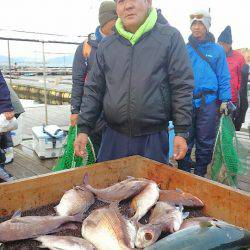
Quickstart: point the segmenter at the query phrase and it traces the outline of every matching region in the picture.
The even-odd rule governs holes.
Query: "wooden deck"
[[[44,119],[45,115],[45,109],[43,104],[39,105],[34,105],[29,102],[24,101],[25,112],[22,116],[22,128],[23,140],[22,144],[15,147],[14,150],[14,162],[7,165],[6,169],[17,178],[19,179],[36,175],[44,174],[50,172],[53,167],[57,163],[57,158],[41,160],[33,150],[32,147],[32,127],[36,126],[40,126],[45,123]],[[70,105],[48,105],[48,124],[56,124],[61,127],[67,130],[69,123],[70,109]]]
[[[51,159],[41,160],[32,149],[32,142],[33,141],[29,140],[23,142],[22,145],[15,147],[14,152],[14,161],[11,163],[6,165],[6,169],[13,175],[18,179],[35,176],[36,175],[45,174],[51,171],[52,167],[56,164],[57,160],[58,159]]]

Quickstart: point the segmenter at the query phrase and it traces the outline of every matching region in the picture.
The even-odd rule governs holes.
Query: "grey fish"
[[[168,202],[173,204],[174,205],[178,206],[182,205],[185,207],[200,207],[200,208],[204,206],[203,202],[200,199],[189,193],[183,192],[182,190],[178,189],[174,190],[161,190],[160,193],[159,201]]]
[[[158,186],[155,182],[151,181],[150,181],[144,189],[137,195],[133,198],[130,206],[136,212],[132,218],[131,219],[131,220],[138,221],[155,205],[159,198],[159,190]]]
[[[173,233],[179,230],[184,218],[188,217],[188,213],[182,213],[183,207],[175,207],[167,203],[161,202],[157,202],[157,203],[149,219],[149,223],[140,227],[139,228],[137,233],[135,245],[139,248],[143,248],[151,245],[158,240],[158,239],[163,231],[166,232]]]
[[[91,243],[81,238],[69,236],[55,236],[48,235],[44,236],[41,236],[35,239],[36,240],[42,243],[41,248],[47,248],[53,250],[92,250],[96,249]]]
[[[151,246],[144,249],[147,250],[184,250],[208,250],[212,249],[217,250],[232,250],[243,249],[247,250],[250,246],[250,232],[232,225],[226,224],[220,227],[215,226],[207,227],[194,226],[181,230],[162,239]]]
[[[103,189],[99,189],[93,188],[90,184],[89,186],[88,176],[89,175],[85,174],[84,179],[84,187],[86,188],[97,196],[97,198],[103,201],[108,202],[118,202],[124,200],[137,194],[142,190],[144,189],[147,184],[148,184],[149,180],[141,178],[128,177],[126,180],[122,181],[111,186]]]
[[[38,236],[55,232],[60,231],[62,225],[68,222],[82,222],[82,215],[72,216],[32,216],[20,217],[20,214],[17,215],[9,220],[5,221],[0,224],[0,241],[3,242],[13,241],[20,240],[37,237]]]
[[[60,203],[55,207],[55,211],[56,211],[58,215],[63,216],[77,215],[75,214],[86,212],[89,208],[95,201],[94,195],[89,191],[88,190],[81,187],[74,187],[73,189],[66,191],[62,198],[61,199]]]
[[[92,213],[83,221],[82,230],[82,236],[94,245],[95,245],[98,250],[126,250],[134,248],[134,243],[136,235],[136,228],[133,223],[126,219],[119,213],[117,205],[112,204],[108,207],[101,208],[96,210]]]

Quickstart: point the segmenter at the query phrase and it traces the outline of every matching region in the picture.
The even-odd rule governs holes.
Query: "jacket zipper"
[[[128,106],[128,121],[129,131],[129,135],[132,136],[132,124],[131,126],[132,121],[130,108],[131,100],[130,101],[131,97],[131,84],[132,74],[133,62],[133,58],[134,48],[135,47],[131,46],[132,51],[131,54],[131,59],[130,70],[129,85],[129,91]]]

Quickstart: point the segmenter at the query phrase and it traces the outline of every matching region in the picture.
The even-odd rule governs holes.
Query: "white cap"
[[[204,10],[200,10],[195,12],[190,15],[190,23],[191,27],[194,21],[199,21],[203,23],[207,30],[208,32],[211,26],[211,17],[209,12]]]

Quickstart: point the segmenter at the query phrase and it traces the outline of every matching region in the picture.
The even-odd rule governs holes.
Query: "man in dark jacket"
[[[99,46],[94,64],[87,83],[84,89],[84,95],[78,123],[80,132],[75,143],[75,151],[77,155],[84,156],[86,152],[85,148],[88,136],[103,109],[105,120],[108,126],[104,133],[97,161],[105,161],[138,154],[164,163],[168,161],[167,157],[168,149],[168,135],[166,130],[171,116],[175,126],[174,154],[176,159],[181,159],[185,156],[187,148],[186,139],[188,130],[191,124],[193,77],[191,66],[189,62],[183,38],[175,28],[157,23],[158,18],[156,9],[152,7],[152,0],[116,0],[116,7],[117,13],[120,18],[116,21],[115,33],[102,41]]]
[[[10,93],[8,89],[7,85],[1,71],[0,72],[0,114],[4,114],[7,120],[9,120],[13,118],[14,117],[14,113],[10,98]],[[6,139],[7,141],[6,133],[0,133],[0,182],[3,181],[10,181],[14,179],[4,168],[5,166],[5,154],[4,150],[6,147]]]
[[[115,3],[112,1],[105,1],[101,3],[99,10],[99,20],[100,26],[97,27],[95,33],[90,34],[85,42],[79,45],[75,53],[74,62],[73,60],[72,76],[73,82],[71,98],[71,125],[74,126],[76,125],[82,101],[83,92],[84,88],[84,83],[88,73],[92,67],[98,45],[103,38],[104,37],[110,35],[113,27],[117,18]],[[101,142],[102,130],[104,126],[104,121],[100,119],[97,124],[94,130],[91,134],[91,140],[94,146],[97,155]]]
[[[249,66],[250,65],[247,64],[243,65],[241,73],[241,84],[239,92],[239,104],[236,111],[234,123],[235,125],[235,129],[238,131],[240,131],[243,123],[245,122],[245,118],[248,107],[248,84],[249,70]]]

